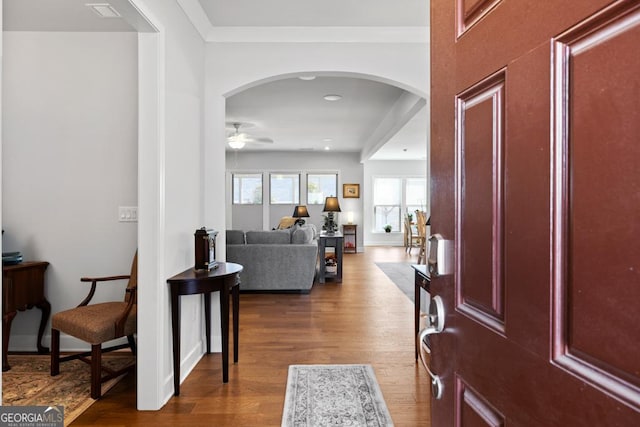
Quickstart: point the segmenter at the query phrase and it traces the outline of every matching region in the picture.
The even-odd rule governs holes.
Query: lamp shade
[[[305,217],[309,217],[310,216],[308,212],[307,207],[304,205],[299,205],[294,208],[294,213],[293,211],[292,217],[297,218]]]
[[[323,212],[341,212],[340,206],[339,205],[338,198],[333,196],[329,196],[331,197],[326,197]]]

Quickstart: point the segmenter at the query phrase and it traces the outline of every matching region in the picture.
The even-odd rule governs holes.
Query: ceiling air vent
[[[89,3],[84,5],[88,6],[95,13],[102,18],[120,18],[121,16],[110,4],[106,3]]]

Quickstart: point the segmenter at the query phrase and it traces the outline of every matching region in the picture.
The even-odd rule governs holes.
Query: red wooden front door
[[[433,426],[640,426],[640,1],[596,0],[431,0],[431,111],[432,231],[453,242],[453,274],[432,277],[431,294],[443,298],[445,313],[444,331],[431,337],[430,369],[444,382],[442,399],[432,399]]]

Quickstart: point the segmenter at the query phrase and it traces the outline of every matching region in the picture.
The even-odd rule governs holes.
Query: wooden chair
[[[136,350],[134,336],[137,326],[137,299],[136,295],[137,283],[137,251],[133,260],[130,275],[125,275],[94,278],[81,278],[81,282],[91,282],[91,287],[87,297],[75,308],[60,312],[52,316],[51,344],[51,376],[59,375],[61,362],[79,359],[91,365],[91,398],[96,399],[101,398],[101,383],[124,374],[129,371],[135,369],[135,364],[120,370],[114,371],[102,366],[102,354],[108,352],[129,347],[135,356]],[[128,279],[124,301],[107,302],[94,304],[89,304],[96,290],[97,282],[108,282]],[[60,357],[60,331],[91,344],[91,351]],[[127,337],[129,343],[103,348],[102,344],[122,337]],[[107,371],[107,375],[102,376],[102,370]]]
[[[404,223],[405,235],[405,251],[411,254],[411,250],[415,247],[420,248],[421,244],[422,237],[418,233],[417,227],[410,222],[409,217],[405,215]]]
[[[421,264],[426,263],[426,256],[427,224],[427,220],[426,213],[422,211],[416,210],[416,222],[418,231],[418,235],[420,238],[420,242],[418,258],[417,264]]]

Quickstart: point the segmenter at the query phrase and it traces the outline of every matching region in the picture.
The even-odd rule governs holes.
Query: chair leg
[[[127,337],[128,343],[131,349],[133,355],[136,355],[137,353],[136,345],[135,340],[133,335],[128,335]]]
[[[51,361],[50,372],[51,376],[55,376],[59,374],[60,370],[59,369],[59,360],[60,356],[59,351],[60,331],[55,329],[51,329]]]
[[[99,399],[101,395],[101,344],[96,344],[91,346],[91,397],[94,399]]]

